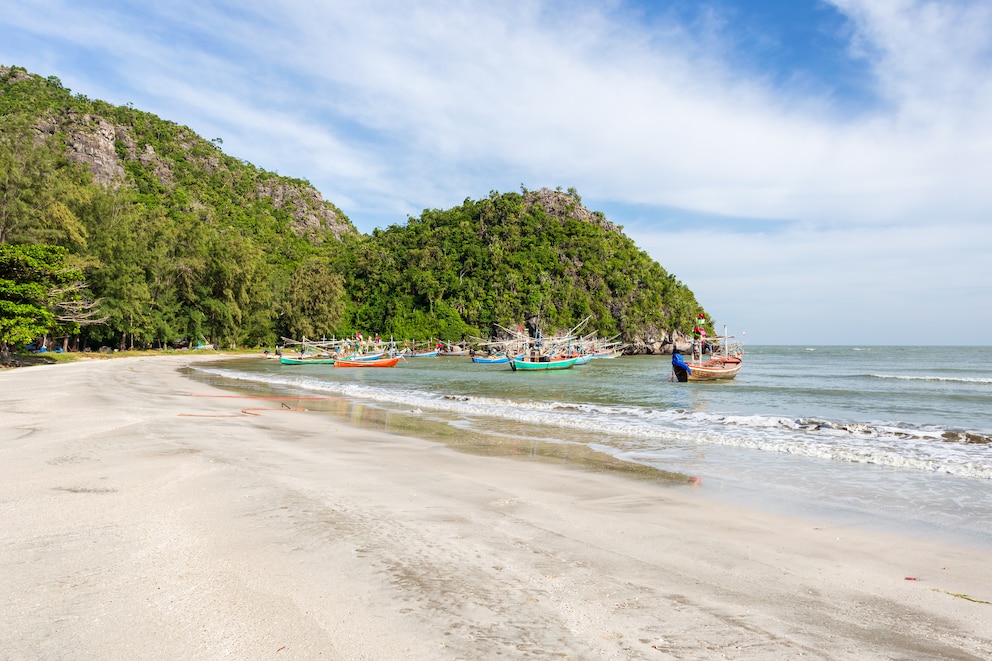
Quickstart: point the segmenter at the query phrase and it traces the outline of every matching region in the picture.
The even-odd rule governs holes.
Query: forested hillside
[[[591,314],[590,328],[655,350],[688,331],[701,308],[690,291],[637,247],[601,214],[584,209],[575,190],[496,193],[449,210],[425,210],[420,217],[362,236],[346,217],[307,182],[278,176],[222,153],[219,141],[207,141],[184,127],[130,107],[115,106],[70,92],[55,77],[43,78],[15,67],[0,66],[0,311],[0,341],[14,346],[32,335],[80,346],[144,347],[204,341],[224,346],[271,346],[281,337],[348,335],[358,331],[411,340],[489,335],[499,327],[525,323],[548,332],[571,327]]]
[[[426,211],[406,223],[375,231],[353,250],[343,251],[337,260],[338,270],[346,275],[353,312],[353,323],[360,327],[387,328],[399,337],[490,335],[497,331],[496,325],[515,326],[522,321],[533,330],[569,329],[591,314],[589,329],[607,337],[618,333],[628,342],[644,344],[692,326],[699,307],[691,293],[601,215],[584,209],[576,192],[542,191],[496,194],[480,201],[466,200],[461,206],[445,211]]]

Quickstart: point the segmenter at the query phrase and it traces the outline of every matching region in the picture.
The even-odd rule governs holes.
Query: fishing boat
[[[692,356],[688,363],[683,362],[677,351],[673,356],[673,378],[679,382],[696,381],[728,380],[735,378],[742,367],[743,346],[739,343],[732,345],[728,341],[734,337],[729,335],[725,326],[724,334],[713,339],[721,340],[717,353],[709,353],[710,358],[704,360],[705,338],[705,333],[698,324],[693,330]],[[700,320],[705,318],[700,315]]]
[[[279,356],[280,364],[287,365],[300,365],[323,364],[334,364],[336,359],[328,357],[295,357]]]
[[[704,381],[726,379],[733,379],[742,368],[742,361],[740,357],[734,356],[718,356],[703,362],[689,362],[690,371],[686,376],[686,381]]]
[[[407,353],[401,354],[407,357],[438,357],[438,350],[432,350],[430,351],[415,351]]]
[[[366,359],[350,360],[338,359],[334,360],[334,367],[376,367],[378,368],[393,367],[399,362],[402,356],[393,356],[395,357],[372,359]]]
[[[315,364],[332,364],[341,345],[341,341],[333,340],[322,340],[318,341],[309,340],[304,336],[301,342],[290,338],[282,337],[282,346],[277,346],[274,353],[274,357],[279,358],[281,364],[288,365]],[[292,346],[292,355],[287,355],[282,352]]]
[[[509,362],[509,357],[505,355],[498,355],[482,356],[474,355],[471,362],[485,364],[505,364]]]
[[[508,360],[510,366],[513,371],[534,371],[567,369],[573,367],[576,363],[577,357],[569,357],[563,358],[538,355],[533,353],[523,358],[514,357]]]
[[[338,361],[350,361],[354,362],[359,361],[365,361],[363,362],[374,361],[383,358],[386,352],[380,351],[376,352],[370,353],[353,353],[345,356],[337,357],[333,360]]]
[[[568,369],[578,364],[584,364],[589,362],[591,355],[587,348],[589,344],[586,339],[577,336],[576,332],[593,317],[589,316],[565,334],[557,336],[545,336],[538,330],[533,337],[521,331],[514,331],[501,327],[511,338],[507,345],[513,346],[513,353],[507,360],[512,371],[540,371]]]
[[[606,339],[599,339],[592,335],[584,337],[581,344],[585,353],[590,354],[593,359],[611,359],[619,357],[623,354],[623,350],[626,345],[616,341],[619,335]]]
[[[471,336],[467,339],[471,346],[468,353],[473,363],[486,364],[507,364],[514,353],[523,354],[522,347],[517,347],[516,352],[507,339],[485,339]]]

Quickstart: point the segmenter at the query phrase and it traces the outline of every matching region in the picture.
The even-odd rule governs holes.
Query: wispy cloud
[[[992,155],[991,6],[980,0],[811,0],[839,11],[831,39],[847,39],[847,65],[836,70],[803,71],[792,65],[764,71],[741,48],[758,42],[772,51],[777,35],[741,35],[737,27],[748,3],[704,5],[689,18],[676,4],[519,2],[241,2],[105,3],[53,1],[15,4],[0,18],[0,61],[59,76],[80,93],[146,109],[224,141],[225,151],[280,173],[309,179],[366,231],[430,208],[443,208],[497,190],[574,185],[592,208],[639,209],[636,218],[613,217],[720,317],[740,317],[768,341],[784,341],[811,330],[796,318],[819,319],[818,341],[854,337],[841,319],[853,310],[878,310],[879,298],[925,317],[992,306],[978,299],[992,281],[984,256],[990,253],[992,194],[984,173]],[[918,306],[911,293],[951,287],[966,277],[979,286]],[[861,104],[831,93],[831,75],[837,89],[865,89]],[[886,303],[893,326],[904,312]],[[777,231],[754,233],[754,218]],[[903,333],[904,342],[924,341],[924,335]],[[859,71],[857,86],[838,77]],[[682,220],[688,229],[673,234],[672,223]]]

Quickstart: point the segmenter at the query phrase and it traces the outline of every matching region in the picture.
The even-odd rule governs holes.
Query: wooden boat
[[[377,367],[381,368],[390,367],[394,367],[401,359],[400,355],[388,358],[349,360],[338,359],[334,361],[334,367]]]
[[[687,376],[688,381],[704,381],[724,379],[733,379],[740,370],[742,366],[742,362],[740,358],[735,356],[719,356],[704,362],[698,363],[690,363],[691,372]]]
[[[578,364],[587,364],[591,358],[591,337],[579,338],[575,333],[593,317],[591,315],[563,335],[557,336],[545,336],[538,331],[533,338],[528,334],[500,327],[510,338],[506,343],[513,353],[508,361],[512,371],[539,371],[568,369]]]
[[[438,350],[432,350],[430,351],[416,351],[408,353],[403,354],[404,356],[409,357],[438,357]]]
[[[380,352],[361,354],[363,353],[354,353],[346,356],[342,356],[334,359],[336,361],[372,361],[380,359],[385,355],[385,352],[379,351]]]
[[[741,344],[730,346],[729,341],[733,336],[728,335],[725,326],[723,335],[716,338],[721,341],[719,351],[706,360],[703,359],[703,341],[706,335],[698,326],[693,329],[694,336],[691,360],[687,363],[676,361],[676,357],[673,353],[673,378],[681,382],[690,381],[700,381],[727,380],[735,378],[742,367],[743,348]],[[700,319],[705,319],[701,314]]]
[[[513,358],[508,361],[510,366],[513,371],[536,371],[566,369],[573,367],[576,363],[577,358],[573,357],[561,358],[552,358],[548,356],[535,356],[533,354],[524,358]]]
[[[587,341],[585,352],[591,354],[592,358],[597,359],[611,359],[619,357],[623,354],[623,350],[626,345],[616,341],[619,336],[615,336],[601,341],[592,337]]]
[[[319,357],[295,357],[279,356],[280,364],[287,365],[300,365],[323,364],[334,364],[336,359],[323,357],[317,358]]]
[[[472,356],[472,360],[474,363],[491,364],[505,364],[509,362],[509,357],[505,355],[495,355],[493,356]]]

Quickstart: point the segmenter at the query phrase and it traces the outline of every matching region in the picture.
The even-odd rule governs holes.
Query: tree
[[[95,194],[90,203],[81,209],[81,215],[90,229],[89,253],[97,262],[86,274],[92,288],[102,300],[101,308],[107,317],[106,325],[89,333],[90,339],[117,343],[121,349],[157,342],[161,346],[177,339],[175,292],[173,286],[175,266],[170,249],[174,244],[176,230],[172,221],[159,209],[149,209],[133,200],[133,195],[120,191],[108,191]]]
[[[84,302],[82,276],[79,270],[66,267],[67,249],[57,246],[0,244],[0,349],[6,355],[12,346],[26,343],[62,328],[76,331],[80,320],[86,321],[92,308]]]
[[[316,338],[332,334],[340,325],[344,316],[344,292],[343,277],[332,272],[327,258],[317,256],[312,256],[303,262],[293,275],[282,309],[285,327],[290,336],[296,338],[306,337]]]
[[[8,121],[0,125],[0,242],[35,243],[64,243],[86,246],[86,230],[69,205],[86,199],[88,191],[80,182],[81,173],[64,162],[64,157],[59,156],[51,139],[35,142],[32,131],[19,130]]]
[[[204,326],[213,344],[226,346],[239,343],[245,339],[243,328],[246,323],[260,307],[267,307],[267,301],[260,298],[260,283],[265,281],[266,272],[261,250],[249,239],[234,231],[221,231],[208,238],[205,254],[206,258],[204,275],[199,287],[200,295],[199,310],[205,313]],[[199,335],[191,334],[195,340]]]

